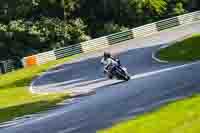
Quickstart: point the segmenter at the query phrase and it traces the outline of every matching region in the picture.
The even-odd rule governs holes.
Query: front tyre
[[[130,76],[128,75],[122,78],[126,81],[129,81],[130,80]]]
[[[122,76],[121,79],[123,79],[125,81],[129,81],[130,80],[130,76]]]
[[[123,69],[124,68],[119,68],[117,71],[117,73],[118,77],[117,75],[118,79],[122,79],[126,81],[130,80],[130,77],[127,72],[125,68]]]

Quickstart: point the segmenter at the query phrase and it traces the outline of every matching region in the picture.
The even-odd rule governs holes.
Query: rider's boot
[[[108,78],[111,79],[113,78],[112,73],[108,73]]]

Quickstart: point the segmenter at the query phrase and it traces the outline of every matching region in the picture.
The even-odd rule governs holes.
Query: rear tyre
[[[114,79],[113,78],[112,74],[108,74],[108,78],[110,79]]]

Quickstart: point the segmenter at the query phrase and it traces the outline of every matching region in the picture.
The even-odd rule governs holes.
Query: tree
[[[138,13],[143,13],[144,11],[148,11],[144,9],[148,9],[149,13],[150,12],[155,15],[162,15],[166,10],[167,2],[164,0],[129,0],[130,5],[134,7]]]
[[[185,13],[185,9],[183,7],[183,3],[179,2],[180,3],[176,3],[175,8],[173,10],[173,14],[175,15],[179,15]]]
[[[65,20],[74,19],[74,16],[73,18],[74,15],[72,14],[80,8],[80,1],[78,0],[64,0],[64,12]]]

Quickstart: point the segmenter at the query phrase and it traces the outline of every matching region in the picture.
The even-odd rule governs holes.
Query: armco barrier
[[[55,50],[54,51],[56,58],[57,59],[63,58],[69,56],[70,56],[84,52],[82,51],[82,47],[81,44],[75,44],[77,45],[72,45],[67,47],[63,47]]]
[[[31,55],[33,56],[29,56],[22,59],[23,66],[25,67],[29,67],[35,65],[37,65],[37,56],[35,55]]]
[[[95,39],[77,44],[65,47],[54,50],[54,52],[57,60],[58,59],[63,58],[69,56],[70,56],[81,53],[85,53],[100,49],[105,48],[109,46],[109,44],[106,37],[100,37],[102,38]]]
[[[178,17],[175,17],[165,20],[160,21],[156,23],[157,31],[161,31],[167,29],[181,25],[180,24],[180,23],[178,19]]]
[[[133,39],[133,35],[132,30],[128,30],[128,31],[119,32],[119,33],[112,34],[108,36],[107,37],[109,44],[111,45],[124,41],[128,40]]]
[[[154,33],[158,32],[156,26],[156,24],[154,23],[150,24],[148,24],[143,26],[132,29],[133,34],[134,38],[147,36]]]
[[[14,62],[16,61],[9,59],[11,60],[0,61],[0,75],[2,72],[2,74],[13,71],[15,67],[14,66]]]
[[[143,37],[167,29],[181,25],[189,24],[195,21],[196,21],[200,20],[200,11],[196,11],[196,12],[186,14],[171,18],[160,21],[142,26],[129,30],[109,35],[109,36],[102,37],[77,44],[57,49],[50,52],[47,52],[32,56],[23,58],[24,66],[24,67],[31,66],[37,64],[42,64],[47,62],[51,60],[58,59],[77,54],[81,53],[85,53],[108,47],[111,45],[128,40],[139,37]]]
[[[184,15],[178,16],[179,21],[181,25],[188,24],[192,23],[191,22],[200,20],[200,11],[196,11],[198,12],[189,13]]]
[[[81,43],[82,49],[84,53],[90,52],[96,50],[105,48],[109,46],[109,43],[107,38],[105,37],[102,37],[95,39]]]
[[[50,51],[42,53],[36,55],[37,57],[36,56],[37,60],[37,64],[44,64],[50,61],[55,60],[56,60],[56,55],[55,57],[54,51]]]

